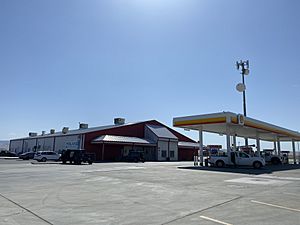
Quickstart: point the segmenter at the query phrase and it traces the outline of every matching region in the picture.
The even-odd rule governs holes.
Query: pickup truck
[[[229,158],[226,154],[225,154],[221,156],[212,156],[208,157],[208,163],[215,166],[220,167],[224,167],[225,165],[229,165],[248,166],[252,166],[257,169],[262,168],[260,167],[265,166],[265,161],[263,157],[259,157],[253,156],[253,157],[249,155],[244,152],[235,151],[235,152],[232,151]]]
[[[275,165],[282,164],[283,158],[282,156],[276,155],[274,152],[276,151],[273,149],[264,149],[261,154],[261,156],[265,158],[266,163],[269,163]]]
[[[85,163],[92,164],[94,160],[94,155],[90,153],[85,153],[87,152],[83,149],[66,149],[68,150],[63,150],[61,155],[61,159],[63,164],[66,164],[67,161],[69,161],[71,165],[73,163],[79,165],[83,162]]]

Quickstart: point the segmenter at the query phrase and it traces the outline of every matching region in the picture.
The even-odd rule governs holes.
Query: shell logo
[[[240,125],[244,125],[244,120],[245,122],[244,117],[242,114],[238,114],[237,118],[239,126]]]

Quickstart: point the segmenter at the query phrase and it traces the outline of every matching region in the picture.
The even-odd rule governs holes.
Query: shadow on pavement
[[[240,166],[235,168],[233,167],[228,167],[220,168],[214,167],[196,166],[180,167],[177,168],[181,169],[199,170],[202,171],[213,171],[218,172],[233,173],[246,174],[255,175],[266,174],[270,174],[274,172],[278,171],[295,170],[300,169],[300,165],[299,164],[295,165],[293,164],[289,164],[287,165],[268,165],[260,169],[256,169],[249,167],[242,167]]]

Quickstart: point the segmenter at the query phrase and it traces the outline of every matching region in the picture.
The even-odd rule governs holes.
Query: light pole
[[[246,105],[246,92],[245,94],[246,88],[244,75],[249,75],[250,70],[249,69],[249,60],[243,61],[241,60],[236,62],[236,66],[237,70],[241,71],[242,77],[242,83],[238,83],[236,87],[236,88],[239,92],[243,92],[243,113],[245,117],[247,116]],[[248,146],[248,140],[249,139],[245,138],[245,145]]]

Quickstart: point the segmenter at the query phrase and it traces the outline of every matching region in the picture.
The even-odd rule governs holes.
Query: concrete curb
[[[0,159],[4,159],[8,160],[13,159],[19,159],[19,157],[0,157]]]

